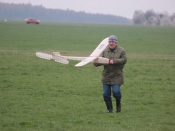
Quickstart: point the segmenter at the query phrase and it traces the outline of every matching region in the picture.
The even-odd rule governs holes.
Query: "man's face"
[[[109,43],[109,47],[110,49],[114,49],[117,45],[118,44],[112,41],[110,42]]]

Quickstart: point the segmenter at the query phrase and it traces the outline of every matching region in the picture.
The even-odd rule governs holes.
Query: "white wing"
[[[98,57],[87,57],[87,58],[75,65],[77,67],[85,65],[90,62],[96,59]]]
[[[108,37],[104,39],[96,48],[91,54],[91,55],[82,61],[75,65],[77,67],[85,65],[94,60],[97,58],[98,58],[98,57],[107,46],[108,44]]]
[[[108,37],[104,39],[96,48],[91,54],[90,56],[97,57],[99,56],[108,45],[108,40],[109,38]]]

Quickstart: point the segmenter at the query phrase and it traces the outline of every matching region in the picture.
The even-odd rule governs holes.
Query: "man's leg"
[[[103,97],[106,104],[107,109],[110,114],[113,110],[112,102],[111,97],[111,85],[107,84],[103,84]]]
[[[116,111],[117,113],[121,111],[121,99],[122,95],[120,89],[120,85],[116,84],[112,86],[113,97],[114,96],[116,100]]]

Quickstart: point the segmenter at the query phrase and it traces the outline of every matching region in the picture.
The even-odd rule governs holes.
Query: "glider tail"
[[[57,62],[64,64],[68,64],[69,62],[66,58],[62,57],[59,52],[53,52],[53,59],[56,63]]]
[[[58,62],[64,64],[68,64],[69,62],[69,61],[60,55],[59,52],[53,52],[53,55],[40,52],[36,52],[36,56],[38,56],[40,58],[48,60],[55,60],[53,61]]]
[[[43,59],[50,60],[52,59],[52,55],[40,52],[36,52],[36,56]]]

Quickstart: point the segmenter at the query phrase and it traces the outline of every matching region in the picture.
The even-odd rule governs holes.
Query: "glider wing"
[[[77,67],[85,65],[99,57],[99,56],[106,47],[107,47],[108,43],[108,37],[104,39],[96,48],[91,54],[91,55],[82,61],[75,65]]]
[[[87,57],[87,58],[75,65],[77,67],[85,65],[92,61],[96,59],[96,57]]]
[[[97,57],[99,56],[108,45],[108,37],[104,39],[96,48],[91,54],[90,56]]]

